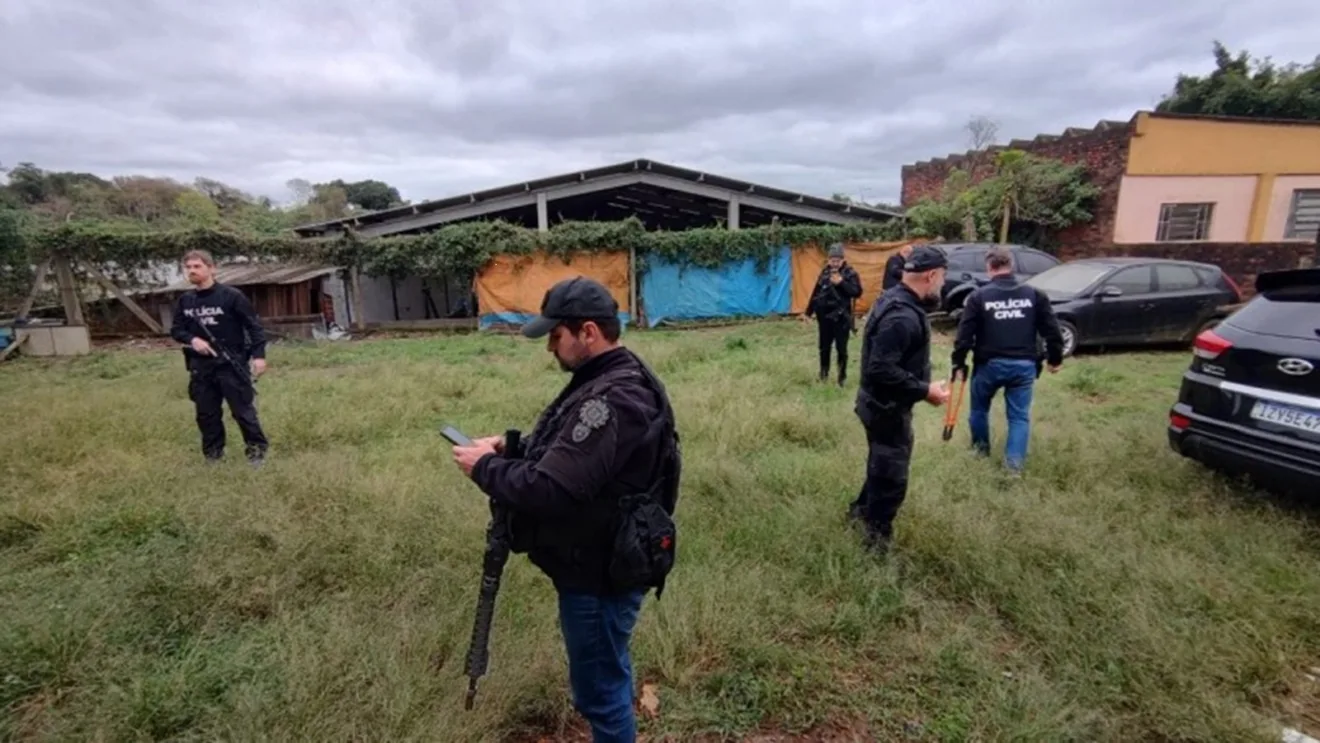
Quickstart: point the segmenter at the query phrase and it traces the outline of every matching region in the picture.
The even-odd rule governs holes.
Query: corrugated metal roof
[[[333,274],[338,271],[338,267],[312,264],[274,263],[242,263],[216,267],[215,280],[219,283],[235,286],[270,284],[286,285],[299,283],[320,277]],[[185,277],[165,287],[153,290],[148,293],[169,293],[185,291],[193,288]]]

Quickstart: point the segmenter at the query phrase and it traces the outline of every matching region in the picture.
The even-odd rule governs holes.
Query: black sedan
[[[1248,475],[1271,490],[1320,495],[1320,268],[1264,273],[1256,279],[1257,296],[1213,328],[1202,333],[1195,340],[1193,356],[1182,380],[1177,400],[1169,412],[1168,437],[1173,451],[1223,473]]]
[[[1057,266],[1034,276],[1025,282],[1039,289],[1050,298],[1064,338],[1064,355],[1071,355],[1077,348],[1107,345],[1133,345],[1190,343],[1197,334],[1221,320],[1228,314],[1227,306],[1241,301],[1241,293],[1234,281],[1217,266],[1199,262],[1150,258],[1115,257],[1077,260]]]

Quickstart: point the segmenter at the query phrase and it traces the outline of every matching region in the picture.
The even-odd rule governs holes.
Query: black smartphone
[[[439,433],[456,446],[472,446],[473,442],[469,438],[452,426],[444,425]]]

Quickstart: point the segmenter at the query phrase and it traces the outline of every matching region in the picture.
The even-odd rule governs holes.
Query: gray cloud
[[[204,5],[161,0],[6,0],[0,4],[0,162],[32,161],[45,168],[166,175],[186,180],[201,175],[283,199],[287,179],[381,178],[416,201],[643,156],[824,196],[836,191],[897,202],[900,165],[966,149],[965,121],[982,114],[999,121],[1000,141],[1118,118],[1154,105],[1180,72],[1204,72],[1210,65],[1211,39],[1281,60],[1308,60],[1314,53],[1313,0],[1264,0],[1251,6],[1220,0],[1191,3],[969,0],[932,2],[631,0],[627,2],[492,0],[373,0],[220,0]]]

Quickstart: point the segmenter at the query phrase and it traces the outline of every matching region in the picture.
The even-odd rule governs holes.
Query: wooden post
[[[101,285],[107,289],[153,332],[164,336],[165,332],[161,324],[131,298],[122,292],[120,288],[94,266],[88,266],[89,270],[93,276]]]
[[[17,352],[20,346],[28,341],[28,335],[22,334],[16,336],[11,344],[2,351],[0,351],[0,362],[7,360],[9,356]]]
[[[360,331],[365,329],[364,308],[363,303],[360,271],[357,265],[353,265],[350,270],[351,283],[350,286],[352,304],[355,311],[353,314],[353,328]]]
[[[639,310],[639,303],[637,293],[637,277],[635,247],[630,247],[629,252],[629,263],[630,295],[629,299],[631,319],[635,327],[641,327],[641,314]]]
[[[39,264],[37,269],[32,287],[29,293],[18,311],[16,317],[20,319],[26,319],[30,312],[42,285],[48,273],[52,263],[52,259],[48,257]]]
[[[60,287],[67,324],[73,326],[84,326],[85,322],[70,262],[67,256],[60,254],[55,257],[54,266]]]

